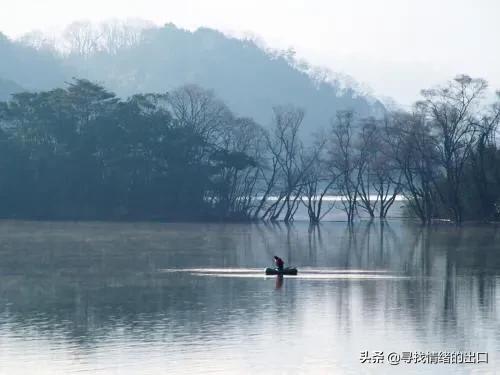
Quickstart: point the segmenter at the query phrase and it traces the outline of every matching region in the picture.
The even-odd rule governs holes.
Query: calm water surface
[[[500,230],[490,226],[473,226],[460,229],[440,225],[429,230],[405,221],[359,222],[350,230],[345,223],[326,223],[312,230],[306,222],[293,225],[199,224],[147,224],[12,222],[0,222],[0,374],[142,374],[263,373],[360,374],[366,373],[489,374],[500,373]],[[406,351],[489,352],[489,364],[448,365],[414,364],[360,364],[360,351],[402,352]],[[300,269],[299,276],[279,279],[262,275],[275,253]]]

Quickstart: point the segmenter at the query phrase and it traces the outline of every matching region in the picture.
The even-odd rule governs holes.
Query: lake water
[[[0,222],[0,374],[187,374],[210,373],[413,374],[493,374],[500,369],[500,231],[492,226],[467,226],[460,229],[444,225],[426,229],[410,222],[394,220],[383,223],[358,222],[351,230],[345,223],[325,223],[318,228],[310,228],[306,222],[292,225],[234,224],[91,223]],[[442,358],[453,352],[477,352],[481,362],[488,352],[488,363],[462,364],[409,364],[389,365],[387,356],[391,353],[443,352]],[[299,276],[281,279],[262,275],[274,254],[281,255],[287,263],[299,267]],[[360,363],[363,350],[372,358],[375,351],[384,351],[384,363]]]

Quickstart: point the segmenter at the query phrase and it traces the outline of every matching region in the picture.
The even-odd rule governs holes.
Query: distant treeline
[[[255,220],[259,219],[292,221],[300,205],[306,207],[311,223],[318,223],[332,208],[331,202],[323,200],[326,195],[340,195],[344,199],[339,204],[351,222],[361,209],[373,216],[385,217],[398,194],[408,197],[408,209],[427,224],[434,218],[449,218],[457,222],[467,219],[493,220],[498,217],[500,201],[500,154],[495,139],[500,113],[500,101],[487,106],[480,106],[487,87],[484,80],[461,76],[443,86],[422,92],[423,101],[416,103],[413,112],[391,111],[382,118],[358,118],[355,112],[341,111],[320,134],[314,134],[314,142],[304,143],[299,136],[305,111],[293,106],[275,108],[271,127],[264,128],[251,119],[238,117],[210,91],[191,85],[163,94],[139,94],[123,100],[99,85],[84,79],[76,79],[66,87],[37,93],[26,92],[14,95],[8,102],[0,102],[0,217],[59,219]]]

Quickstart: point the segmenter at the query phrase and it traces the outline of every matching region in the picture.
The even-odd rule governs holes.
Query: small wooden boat
[[[297,268],[284,268],[283,270],[279,270],[276,268],[266,268],[265,273],[267,275],[297,275],[298,271]]]

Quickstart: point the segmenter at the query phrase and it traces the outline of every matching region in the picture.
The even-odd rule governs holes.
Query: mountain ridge
[[[335,78],[335,73],[313,67],[302,61],[298,62],[289,51],[266,50],[251,40],[232,37],[210,28],[202,27],[192,32],[179,28],[171,23],[161,27],[150,27],[142,30],[140,40],[125,48],[97,50],[87,56],[72,53],[56,56],[42,49],[31,48],[18,42],[11,42],[13,49],[39,63],[38,72],[48,65],[52,86],[56,87],[73,76],[89,79],[99,82],[124,97],[141,92],[166,92],[186,84],[195,84],[214,91],[235,113],[253,118],[264,126],[271,121],[273,107],[290,104],[301,107],[306,111],[305,130],[310,133],[326,126],[338,110],[354,110],[361,116],[380,116],[385,110],[384,105],[376,98],[358,91]],[[3,69],[0,62],[0,76],[8,79],[27,89],[46,89],[50,84],[40,78],[34,82],[20,82],[9,75],[9,69]],[[0,54],[5,40],[0,46]]]

